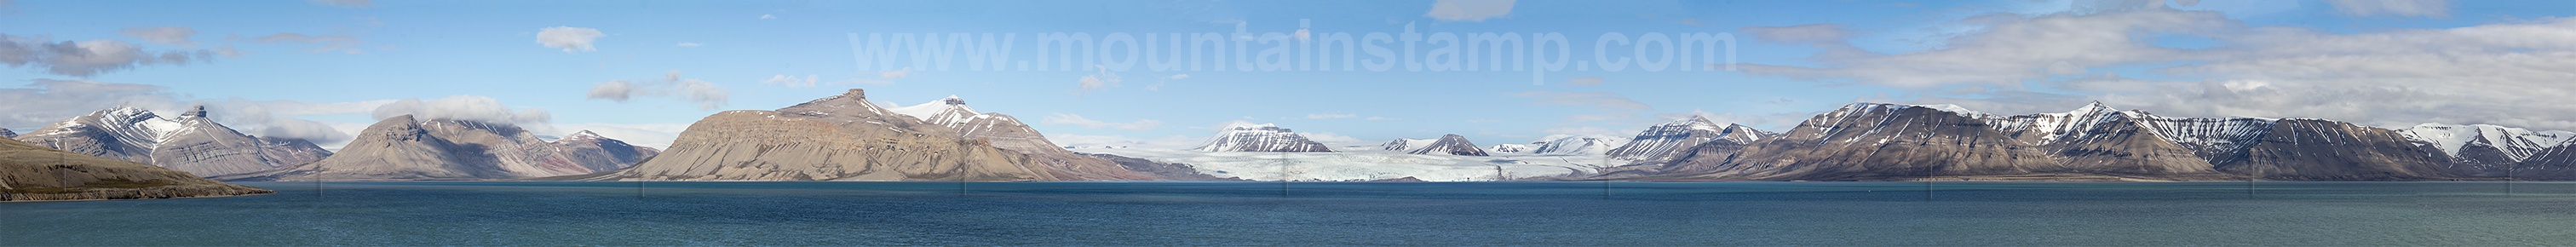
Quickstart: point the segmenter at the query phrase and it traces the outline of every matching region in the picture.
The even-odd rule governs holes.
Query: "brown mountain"
[[[1020,152],[998,148],[988,139],[962,139],[951,129],[875,106],[866,99],[862,90],[852,89],[845,93],[771,111],[751,110],[726,111],[707,117],[689,126],[667,151],[630,168],[604,173],[546,178],[550,180],[615,181],[640,180],[665,181],[1045,181],[1071,180],[1049,171],[1045,164]]]
[[[10,139],[0,139],[0,201],[104,200],[186,198],[270,194],[274,191],[198,178],[190,173],[132,162],[86,155],[47,148]]]
[[[514,125],[454,120],[437,120],[421,121],[409,115],[387,118],[370,126],[339,153],[318,161],[245,174],[214,177],[225,181],[353,181],[471,180],[512,179],[592,173],[624,167],[656,154],[651,148],[635,147],[586,132],[555,142],[544,141]]]

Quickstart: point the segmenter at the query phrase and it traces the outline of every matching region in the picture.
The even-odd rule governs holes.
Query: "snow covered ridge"
[[[1281,128],[1271,124],[1253,124],[1241,121],[1235,121],[1229,123],[1206,142],[1193,150],[1204,152],[1335,152],[1324,145],[1306,138],[1286,128]]]
[[[2433,123],[2427,123],[2396,131],[2410,139],[2432,143],[2450,156],[2459,157],[2463,148],[2491,148],[2502,152],[2508,161],[2519,162],[2547,148],[2565,145],[2571,139],[2576,139],[2576,132],[2564,131],[2533,131],[2525,129],[2482,124],[2472,125],[2456,125]]]
[[[1723,141],[1738,144],[1748,144],[1769,137],[1772,133],[1737,124],[1720,125],[1702,117],[1695,116],[1689,118],[1650,127],[1625,143],[1604,153],[1612,158],[1636,162],[1660,161],[1670,159],[1687,153],[1691,148],[1714,141]]]
[[[1873,110],[1888,110],[1917,107],[1939,110],[1986,121],[1992,128],[2007,133],[2025,133],[2041,135],[2036,145],[2044,145],[2061,141],[2081,139],[2093,134],[2085,131],[2115,121],[2136,121],[2161,138],[2194,150],[2238,150],[2253,145],[2277,123],[2286,120],[2305,120],[2339,122],[2330,119],[2241,117],[2193,118],[2159,116],[2140,110],[2119,110],[2095,102],[2069,112],[2003,116],[1978,112],[1954,105],[1905,105],[1870,103],[1856,103],[1848,105],[1833,114],[1847,114]],[[2410,127],[2391,129],[2410,140],[2429,144],[2454,157],[2461,157],[2463,149],[2493,149],[2502,153],[2507,162],[2519,162],[2549,148],[2565,146],[2576,140],[2576,131],[2538,131],[2484,124],[2464,125],[2426,123]]]

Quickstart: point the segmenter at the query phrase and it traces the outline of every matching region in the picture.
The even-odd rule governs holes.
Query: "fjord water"
[[[1424,183],[1288,183],[1249,182],[1049,182],[1015,183],[860,182],[652,182],[639,189],[634,182],[338,182],[330,183],[244,183],[281,192],[262,196],[166,200],[0,203],[0,245],[79,246],[234,245],[1118,245],[1909,245],[2476,245],[2576,245],[2576,231],[2565,230],[2576,218],[2576,183],[2518,183],[2478,182],[2261,182],[2164,183],[1986,182],[1728,182],[1724,183],[1576,182]]]

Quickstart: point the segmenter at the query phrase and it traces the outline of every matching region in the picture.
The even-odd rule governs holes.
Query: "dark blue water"
[[[282,192],[263,196],[168,200],[0,203],[0,245],[154,246],[163,245],[910,245],[1513,245],[1517,246],[1678,245],[2249,245],[2272,246],[2576,245],[2576,183],[2515,183],[2509,195],[2501,182],[2264,182],[2249,193],[2246,183],[1934,183],[1882,182],[1610,183],[1569,182],[1485,183],[1294,183],[1282,195],[1280,183],[1116,182],[972,183],[961,194],[958,183],[842,182],[654,182],[640,192],[632,182],[354,182],[346,183],[245,183]]]

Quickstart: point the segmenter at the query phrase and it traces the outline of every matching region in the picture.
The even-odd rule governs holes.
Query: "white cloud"
[[[2418,17],[2449,18],[2450,0],[2323,0],[2344,15],[2363,17],[2381,15],[2386,15],[2406,17]]]
[[[420,120],[455,120],[513,124],[533,132],[552,133],[551,114],[539,108],[529,107],[513,107],[501,103],[496,99],[482,96],[464,95],[456,95],[444,98],[425,100],[418,98],[400,99],[378,107],[371,113],[374,118],[380,120],[402,115],[411,115]],[[525,110],[517,110],[513,108],[525,108]]]
[[[1078,79],[1078,84],[1079,90],[1075,92],[1078,94],[1085,93],[1107,86],[1116,86],[1121,80],[1115,73],[1109,72],[1103,65],[1094,65],[1097,70],[1094,74],[1084,76]]]
[[[1311,119],[1324,119],[1347,118],[1353,118],[1359,116],[1355,114],[1335,114],[1325,113],[1323,114],[1310,114],[1306,115],[1306,118]]]
[[[1136,148],[1177,149],[1185,149],[1194,148],[1204,140],[1180,135],[1175,135],[1152,139],[1133,138],[1117,135],[1088,135],[1066,134],[1050,134],[1045,137],[1057,145],[1082,147],[1091,147],[1112,146]]]
[[[1190,77],[1190,75],[1186,74],[1177,74],[1170,76],[1166,77],[1166,79],[1175,80],[1181,79],[1185,79]]]
[[[121,29],[119,33],[124,36],[137,38],[149,43],[190,47],[196,46],[195,42],[188,39],[197,33],[192,28],[179,26],[168,26],[164,27],[130,27]]]
[[[1503,122],[1502,120],[1482,119],[1472,119],[1470,120],[1466,120],[1467,122],[1472,123],[1484,123],[1499,122]]]
[[[909,67],[905,67],[900,70],[890,71],[883,71],[878,73],[880,79],[898,79],[910,76],[913,72],[912,68]]]
[[[29,37],[0,34],[0,64],[7,64],[13,67],[33,66],[43,68],[49,74],[84,77],[146,65],[166,64],[179,65],[200,61],[211,61],[217,54],[212,50],[152,52],[143,50],[137,45],[114,40],[62,41],[58,42],[48,41],[41,37]]]
[[[1159,127],[1163,122],[1151,119],[1140,119],[1134,122],[1124,123],[1105,122],[1101,121],[1088,119],[1075,114],[1057,113],[1053,113],[1052,116],[1045,117],[1041,122],[1047,124],[1064,124],[1080,126],[1092,129],[1111,128],[1134,131],[1151,130]]]
[[[1580,77],[1576,78],[1570,78],[1567,83],[1568,85],[1583,86],[1594,86],[1599,85],[1605,81],[1605,79],[1601,77]]]
[[[1487,19],[1505,16],[1511,12],[1515,0],[1439,0],[1434,3],[1430,11],[1426,15],[1442,21],[1471,21],[1480,22]]]
[[[1577,126],[1575,127],[1565,127],[1553,128],[1542,130],[1543,133],[1554,134],[1577,135],[1596,135],[1619,136],[1630,136],[1635,135],[1642,130],[1616,130],[1608,128],[1595,126]]]
[[[705,110],[717,109],[729,101],[730,91],[721,86],[701,80],[681,78],[679,70],[667,72],[664,78],[655,81],[639,83],[626,80],[614,80],[595,84],[585,98],[590,99],[609,99],[614,101],[623,102],[637,96],[667,96],[698,104],[700,109]]]
[[[776,19],[778,18],[773,15],[766,14],[759,16],[758,19],[767,20],[772,19]]]
[[[1375,116],[1365,118],[1365,120],[1379,121],[1377,120],[1398,120],[1400,119]]]
[[[2576,91],[2562,86],[2576,79],[2576,60],[2576,18],[2551,18],[2443,29],[2390,29],[2360,32],[2338,32],[2287,26],[2248,26],[2215,12],[2150,8],[2085,15],[2062,14],[2031,17],[2006,16],[1984,21],[1982,30],[1951,39],[1941,48],[1894,54],[1820,54],[1812,58],[1839,67],[1751,66],[1747,73],[1829,82],[1852,82],[1924,89],[1915,93],[1866,97],[1866,101],[1955,104],[1998,114],[2062,112],[2095,100],[2123,109],[2144,109],[2166,116],[2189,117],[2259,116],[2327,118],[2377,126],[2409,126],[2417,123],[2492,124],[2542,129],[2576,129]],[[2154,46],[2155,37],[2183,36],[2209,39],[2216,47],[2188,49]],[[2097,71],[2141,67],[2158,79],[2138,79]]]
[[[1364,146],[1374,146],[1382,142],[1366,140],[1353,137],[1326,132],[1297,132],[1296,134],[1329,147]]]
[[[785,75],[776,75],[772,77],[761,81],[761,84],[790,87],[815,87],[818,80],[818,75],[810,75],[801,79],[796,77]],[[595,95],[598,89],[594,89]]]
[[[548,48],[559,48],[568,53],[579,51],[595,51],[592,42],[598,38],[607,36],[596,29],[561,26],[555,27],[542,28],[537,34],[536,42]]]
[[[1844,28],[1844,24],[1822,23],[1790,26],[1750,26],[1737,29],[1739,32],[1746,33],[1759,41],[1790,44],[1827,43],[1842,42],[1855,32]]]
[[[348,54],[365,54],[357,46],[364,44],[364,40],[351,35],[340,34],[316,36],[288,32],[259,37],[253,40],[264,43],[301,43],[315,46],[302,49],[310,53],[338,51]]]
[[[703,45],[698,43],[684,42],[680,42],[675,45],[677,47],[698,47]]]
[[[573,124],[554,124],[556,131],[544,134],[554,136],[564,136],[584,130],[588,130],[605,137],[626,142],[632,145],[651,147],[666,150],[675,142],[678,135],[687,129],[690,123],[659,123],[637,124],[587,123],[577,123]]]

